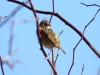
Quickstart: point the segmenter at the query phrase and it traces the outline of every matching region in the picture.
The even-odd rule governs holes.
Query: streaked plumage
[[[58,37],[54,31],[50,28],[50,23],[46,20],[44,20],[40,22],[39,27],[40,32],[43,46],[46,46],[44,47],[51,49],[52,51],[54,47],[56,47],[62,50],[64,54],[66,54],[64,50],[62,49],[60,45],[60,41]]]

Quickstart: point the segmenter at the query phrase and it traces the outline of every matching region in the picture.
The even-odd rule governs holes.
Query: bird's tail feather
[[[66,53],[61,47],[62,52],[66,55]]]
[[[66,53],[62,48],[60,45],[59,50],[60,48],[65,55],[66,55]]]

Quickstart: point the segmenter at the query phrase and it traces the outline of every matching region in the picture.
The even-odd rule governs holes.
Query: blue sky
[[[33,13],[29,10],[23,7],[10,21],[3,25],[0,29],[0,54],[2,57],[2,59],[6,56],[8,51],[9,45],[10,30],[10,26],[13,20],[20,20],[29,18],[33,18],[33,20],[27,23],[16,23],[14,26],[13,32],[14,36],[15,36],[13,41],[12,50],[18,50],[18,52],[10,58],[10,62],[11,62],[19,58],[21,59],[21,60],[24,64],[17,63],[14,67],[12,71],[5,63],[4,68],[4,70],[6,75],[38,75],[42,74],[45,75],[50,74],[51,70],[51,68],[40,50],[40,46],[39,46],[36,34],[36,26],[34,17]],[[100,3],[100,1],[98,0],[90,0],[92,1],[86,0],[75,0],[77,1],[69,0],[55,0],[55,12],[59,13],[60,15],[72,24],[82,32],[84,28],[84,27],[93,17],[96,12],[99,8],[94,6],[95,7],[87,7],[79,3],[91,4],[95,4],[94,3],[99,5]],[[53,17],[51,23],[51,27],[58,35],[63,29],[63,32],[60,37],[61,44],[62,48],[66,51],[67,55],[64,55],[61,50],[59,53],[60,53],[56,66],[59,75],[64,75],[68,73],[70,66],[72,62],[72,57],[73,49],[80,38],[80,36],[69,27],[67,26],[61,21],[56,17]],[[83,75],[97,75],[100,65],[100,61],[99,59],[92,51],[83,40],[81,42],[76,49],[75,54],[75,63],[70,74],[71,75],[80,75],[81,73],[82,67],[84,63],[84,70]],[[85,32],[85,36],[94,47],[100,52],[100,34],[99,36],[100,28],[100,14],[99,12],[95,19],[88,27]],[[0,3],[0,16],[8,16],[9,18],[9,14],[19,5],[5,0],[1,0]],[[35,9],[47,11],[52,11],[52,0],[32,0],[33,4]],[[39,22],[44,19],[50,20],[50,15],[37,14],[39,18]],[[47,53],[49,52],[49,50],[45,48],[44,48]],[[0,75],[2,74],[0,69]],[[4,21],[4,20],[5,19],[1,20]],[[24,0],[19,0],[22,1]]]

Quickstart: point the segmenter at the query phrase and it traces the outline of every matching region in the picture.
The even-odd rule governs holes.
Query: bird
[[[60,45],[60,41],[58,36],[56,34],[51,28],[50,26],[51,26],[49,22],[46,20],[42,20],[39,25],[39,29],[41,37],[42,45],[47,48],[51,50],[53,50],[54,47],[59,49],[62,50],[62,51],[65,55],[66,53],[62,48]]]

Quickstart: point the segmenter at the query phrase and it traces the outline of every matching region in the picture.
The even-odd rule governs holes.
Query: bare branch
[[[3,63],[2,62],[1,55],[0,58],[0,64],[2,72],[2,75],[5,75],[3,67]]]
[[[18,59],[12,62],[9,62],[10,59],[12,55],[16,54],[18,51],[19,50],[14,50],[13,52],[12,48],[13,38],[13,29],[15,24],[19,22],[17,21],[16,23],[16,20],[13,20],[10,26],[10,32],[9,45],[8,54],[3,58],[5,59],[2,59],[3,64],[7,64],[11,69],[15,66],[15,64],[20,62],[22,61],[18,61],[20,60]]]
[[[63,32],[63,30],[59,33],[59,38],[60,36]]]
[[[80,3],[88,7],[89,6],[95,6],[100,7],[100,5],[94,4],[92,4],[88,5],[84,3]]]
[[[50,16],[50,21],[49,21],[50,23],[54,14],[54,0],[52,0],[53,11],[51,17]]]
[[[90,22],[84,27],[83,34],[81,38],[76,45],[73,50],[73,57],[71,66],[69,70],[68,75],[69,75],[72,68],[74,64],[75,52],[76,49],[79,44],[82,40],[86,29],[95,18],[97,14],[100,10],[100,9],[99,9],[94,16]]]
[[[99,8],[96,13],[89,23],[85,26],[85,28],[88,27],[88,26],[95,18],[100,10]],[[85,31],[85,30],[84,29],[84,31]]]
[[[99,9],[94,16],[86,26],[84,27],[83,34],[81,38],[78,42],[74,48],[74,50],[75,50],[84,37],[84,34],[86,29],[90,24],[91,23],[92,23],[95,18],[97,14],[100,10],[100,9]],[[90,45],[91,45],[91,44],[90,43]]]
[[[86,43],[96,55],[100,58],[100,54],[93,46],[85,37],[85,35],[84,37],[83,35],[82,32],[81,32],[75,27],[74,26],[76,25],[73,25],[70,23],[57,13],[53,13],[55,14],[53,15],[57,17],[67,25],[73,29],[76,33],[80,35],[81,38],[82,36],[83,36],[83,38],[83,39]],[[30,10],[32,10],[31,7],[28,6],[22,2],[21,2],[14,0],[8,0],[8,1],[16,3],[22,5]],[[36,13],[46,14],[51,15],[52,15],[52,12],[46,11],[36,10],[34,9]]]
[[[84,68],[84,63],[83,65],[81,75],[83,74]]]
[[[40,45],[41,50],[46,58],[48,57],[46,53],[43,48],[41,41],[40,30],[39,32],[38,22],[38,18],[36,14],[35,10],[32,4],[31,0],[29,0],[30,5],[32,9],[34,15],[36,19],[36,24],[37,30],[37,34]],[[50,65],[52,68],[55,74],[56,75],[58,75],[56,70],[52,63],[50,62],[49,57],[47,60]]]
[[[75,49],[73,49],[73,56],[72,63],[68,72],[68,75],[70,75],[70,73],[74,64],[74,60],[75,54]]]
[[[94,16],[86,26],[84,27],[83,34],[81,38],[76,45],[73,50],[73,57],[71,66],[69,70],[68,75],[69,75],[72,68],[74,64],[75,52],[76,49],[79,44],[82,40],[83,39],[86,28],[90,25],[91,21],[92,23],[95,18],[97,14],[100,10],[100,9],[99,9]]]
[[[7,64],[12,70],[13,68],[17,63],[21,63],[21,61],[22,60],[18,59],[12,62],[6,61],[6,63],[4,64]]]
[[[7,63],[5,62],[9,61],[10,57],[18,52],[17,50],[13,51],[12,51],[5,56],[5,57],[2,61],[3,63]]]
[[[5,20],[0,23],[0,27],[1,27],[11,19],[22,7],[23,9],[23,7],[19,5],[19,6],[16,7],[9,15]],[[28,1],[26,0],[25,2],[27,5]],[[23,3],[24,3],[24,2],[23,1]]]
[[[10,27],[10,35],[9,44],[9,48],[8,53],[11,54],[12,50],[13,37],[13,28],[15,24],[15,21],[12,21],[12,23]]]

